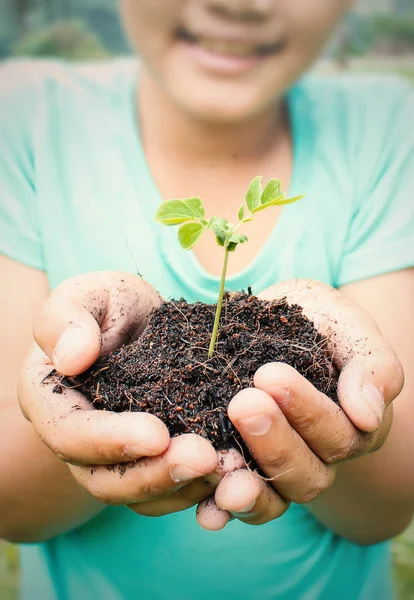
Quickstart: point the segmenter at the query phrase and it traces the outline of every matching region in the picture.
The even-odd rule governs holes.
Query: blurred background
[[[118,18],[116,0],[0,0],[0,59],[16,56],[33,56],[40,57],[57,56],[68,60],[101,59],[129,52]],[[358,0],[355,9],[337,33],[322,62],[323,68],[367,68],[396,69],[408,76],[414,77],[414,0]]]
[[[104,60],[117,55],[130,53],[118,19],[116,0],[0,0],[0,60],[21,56],[44,57],[57,57],[67,60]],[[414,0],[358,0],[355,9],[338,30],[316,69],[327,75],[341,70],[395,72],[414,81]],[[414,600],[414,526],[393,543],[395,577],[400,600]],[[16,600],[18,596],[19,561],[17,548],[0,540],[0,600]]]

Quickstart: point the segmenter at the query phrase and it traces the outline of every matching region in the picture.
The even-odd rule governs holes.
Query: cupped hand
[[[213,498],[201,503],[198,508],[197,518],[200,525],[208,529],[221,529],[233,516],[249,524],[261,524],[280,516],[287,510],[290,502],[309,503],[330,487],[341,464],[345,461],[373,452],[381,447],[386,439],[392,420],[392,402],[401,391],[404,379],[402,368],[394,352],[382,336],[374,321],[364,310],[337,291],[323,284],[307,280],[297,280],[274,286],[260,296],[271,301],[286,297],[289,303],[301,306],[305,315],[314,323],[317,330],[328,339],[333,362],[339,373],[338,390],[339,406],[318,390],[292,367],[282,363],[271,363],[259,368],[254,378],[254,388],[243,390],[234,397],[229,406],[229,417],[242,436],[265,477],[242,468],[226,474],[218,485]]]
[[[66,281],[55,290],[45,304],[34,326],[34,333],[37,344],[33,346],[19,380],[19,398],[23,413],[32,424],[42,441],[67,465],[75,479],[93,496],[106,504],[127,505],[137,513],[155,516],[186,509],[212,494],[213,488],[203,477],[216,469],[217,457],[215,450],[205,439],[195,435],[184,435],[171,440],[165,425],[153,415],[142,413],[115,413],[95,410],[90,402],[74,388],[63,387],[60,394],[53,393],[54,385],[48,377],[54,367],[62,375],[73,376],[81,373],[91,366],[99,356],[136,339],[145,327],[150,310],[161,302],[157,293],[141,278],[127,273],[103,272],[77,277]]]

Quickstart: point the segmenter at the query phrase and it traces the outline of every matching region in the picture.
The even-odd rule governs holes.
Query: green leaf
[[[226,236],[220,233],[216,233],[215,235],[217,244],[220,246],[224,246],[226,241]]]
[[[198,240],[201,236],[205,229],[202,224],[198,223],[188,223],[183,225],[179,228],[178,235],[179,242],[182,248],[188,250],[192,249]]]
[[[247,242],[248,240],[247,236],[243,234],[233,234],[229,239],[229,244],[230,242],[234,243],[239,244]]]
[[[298,196],[290,198],[286,198],[280,202],[281,205],[294,203],[300,200],[305,197],[305,194],[303,194]]]
[[[225,219],[215,217],[210,220],[209,227],[215,234],[217,243],[221,246],[225,245],[228,239],[231,234],[230,225]]]
[[[256,213],[267,208],[271,206],[285,205],[294,203],[298,201],[304,197],[304,195],[302,195],[292,198],[287,198],[283,195],[279,198],[277,198],[272,201],[267,203],[263,205],[259,205],[253,212]]]
[[[201,199],[198,197],[187,198],[174,200],[168,200],[162,203],[159,207],[156,214],[155,219],[159,222],[168,226],[171,226],[183,223],[190,220],[202,219],[204,216],[204,208]]]
[[[208,227],[211,229],[215,230],[215,228],[225,232],[229,231],[229,225],[228,221],[223,218],[216,217],[212,217],[209,222]]]
[[[256,176],[252,181],[249,186],[248,190],[245,197],[247,207],[252,213],[256,207],[260,204],[262,192],[262,183],[261,185],[262,176]]]
[[[261,204],[266,204],[269,202],[282,195],[280,188],[281,184],[280,180],[276,179],[270,179],[267,183],[265,187],[261,196]]]
[[[247,242],[248,240],[247,236],[243,234],[233,234],[229,239],[226,246],[227,248],[230,252],[234,252],[236,248],[239,244]]]
[[[242,222],[242,224],[244,224],[250,222],[254,220],[254,217],[253,216],[249,216],[249,217],[244,218]]]
[[[242,204],[239,209],[238,214],[238,220],[241,221],[242,221],[245,213],[245,208],[244,204]]]

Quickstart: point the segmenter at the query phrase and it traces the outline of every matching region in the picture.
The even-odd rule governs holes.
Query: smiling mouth
[[[284,40],[269,44],[258,44],[243,42],[222,40],[195,35],[180,27],[176,33],[176,38],[180,41],[193,45],[196,45],[208,51],[225,56],[238,58],[259,57],[265,57],[273,55],[281,51],[285,46]]]

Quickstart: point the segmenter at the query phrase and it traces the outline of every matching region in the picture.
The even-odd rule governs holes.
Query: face
[[[263,111],[282,95],[319,55],[334,27],[351,4],[351,0],[120,0],[124,24],[133,46],[141,56],[146,71],[168,99],[199,119],[212,121],[235,122],[246,120]]]

